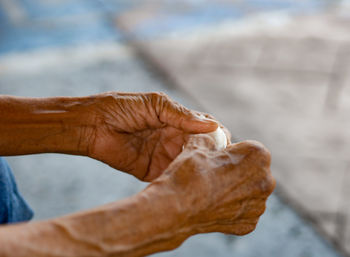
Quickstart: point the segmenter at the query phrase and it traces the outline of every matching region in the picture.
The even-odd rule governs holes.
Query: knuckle
[[[169,98],[165,93],[161,92],[152,92],[151,94],[154,98],[167,99]]]
[[[247,157],[249,157],[250,161],[251,161],[261,167],[269,167],[271,163],[271,155],[269,151],[262,143],[256,141],[250,140],[246,140],[248,141],[243,141],[232,146],[229,150],[231,154],[241,154]]]
[[[266,208],[266,202],[267,198],[265,197],[259,197],[253,199],[246,208],[246,212],[243,217],[257,219],[265,212]]]
[[[161,100],[166,97],[166,94],[165,94],[161,92],[150,92],[145,94],[147,95],[146,96],[153,101],[157,102],[157,101]]]
[[[257,217],[259,217],[265,212],[266,208],[266,199],[262,200],[263,202],[261,204],[261,205],[257,210]]]
[[[273,192],[276,186],[276,180],[270,175],[268,178],[268,187],[266,193],[269,195]]]
[[[236,230],[234,234],[241,236],[248,234],[254,231],[256,227],[258,220],[256,219],[257,220],[253,220],[248,223],[244,224],[241,224],[239,229]]]
[[[170,98],[164,93],[160,92],[152,92],[145,94],[148,102],[149,101],[158,115],[159,115],[164,112],[164,108],[167,108],[171,102]]]
[[[112,91],[108,91],[108,92],[103,93],[103,97],[106,102],[113,102],[115,101],[117,97],[116,93]]]
[[[265,196],[269,196],[274,190],[276,184],[275,180],[271,175],[267,175],[262,178],[259,183],[259,190],[261,194]]]
[[[254,160],[258,161],[260,166],[265,167],[269,167],[271,163],[271,154],[269,150],[262,144],[260,142],[254,141],[246,141],[247,146],[249,149],[250,154],[254,157]]]

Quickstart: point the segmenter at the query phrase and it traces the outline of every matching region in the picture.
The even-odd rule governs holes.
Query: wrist
[[[16,155],[55,152],[59,153],[78,154],[85,155],[88,150],[88,138],[94,125],[90,109],[94,99],[87,97],[78,98],[72,97],[38,98],[27,98],[4,96],[0,98],[0,116],[1,120],[0,129],[0,154],[5,155]]]
[[[184,208],[176,192],[170,187],[166,181],[160,180],[159,179],[152,183],[143,191],[136,195],[138,201],[138,205],[144,205],[144,209],[141,215],[145,217],[143,224],[148,232],[146,234],[147,241],[151,247],[157,244],[158,251],[163,250],[171,250],[176,248],[182,244],[187,238],[194,234],[189,220],[188,210]],[[154,253],[150,251],[149,253]]]
[[[68,101],[63,103],[64,107],[63,107],[66,111],[66,116],[62,118],[63,131],[66,131],[66,137],[70,142],[67,148],[63,153],[74,154],[88,156],[90,151],[91,143],[95,140],[96,128],[98,125],[96,111],[96,102],[98,102],[98,98],[94,96],[89,97],[85,97],[69,98]]]
[[[159,214],[160,221],[164,221],[164,226],[172,226],[176,230],[183,230],[187,228],[187,222],[189,218],[189,213],[188,208],[184,205],[179,196],[173,188],[165,180],[159,179],[150,184],[146,189],[140,192],[137,196],[141,202],[146,203],[151,210],[157,209],[157,214]]]
[[[65,121],[67,121],[66,125],[69,129],[71,135],[76,139],[72,145],[74,151],[79,155],[90,156],[91,147],[92,148],[96,138],[96,133],[97,129],[103,122],[102,116],[98,114],[99,106],[102,103],[100,95],[94,95],[92,96],[81,97],[73,98],[69,98],[69,102],[67,104],[67,109],[70,117]]]
[[[8,256],[12,255],[19,256],[91,256],[126,256],[130,257],[143,256],[162,251],[171,250],[177,247],[191,235],[185,221],[181,206],[170,188],[161,181],[152,184],[140,193],[129,198],[88,211],[47,221],[8,226],[0,229],[0,243],[5,243],[6,247],[0,250],[0,255]]]
[[[43,152],[52,152],[79,155],[87,155],[89,146],[89,143],[95,129],[94,116],[92,110],[95,99],[91,97],[57,97],[39,100],[43,103],[38,104],[31,115],[36,124],[37,130],[41,131],[43,126],[49,128],[44,132],[45,134],[44,140],[38,141],[42,147]]]

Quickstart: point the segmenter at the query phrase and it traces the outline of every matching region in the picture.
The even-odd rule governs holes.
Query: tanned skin
[[[111,92],[93,96],[76,98],[23,98],[7,96],[0,96],[0,156],[16,155],[51,152],[89,156],[130,174],[144,181],[152,181],[147,188],[134,196],[87,211],[51,220],[0,226],[0,256],[75,256],[142,256],[176,248],[189,237],[198,233],[219,232],[241,235],[246,234],[254,230],[260,216],[264,212],[266,199],[273,191],[275,183],[270,171],[270,153],[262,144],[252,141],[246,141],[235,144],[229,144],[225,150],[218,150],[210,136],[198,134],[215,131],[219,123],[205,115],[189,110],[160,93],[121,93]],[[230,136],[226,129],[228,140]]]

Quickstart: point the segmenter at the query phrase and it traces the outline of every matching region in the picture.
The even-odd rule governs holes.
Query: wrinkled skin
[[[160,175],[176,157],[181,152],[189,133],[206,133],[214,131],[218,125],[214,120],[203,115],[197,112],[192,111],[173,101],[164,94],[158,93],[119,93],[111,92],[100,96],[101,100],[96,108],[93,109],[97,125],[93,132],[89,132],[90,144],[88,156],[100,160],[115,168],[131,174],[144,181],[152,181]]]
[[[246,141],[236,144],[230,144],[231,135],[226,128],[221,125],[210,115],[191,111],[169,99],[166,95],[155,93],[148,94],[126,94],[110,95],[104,103],[100,113],[103,118],[103,124],[96,132],[92,156],[105,162],[116,168],[126,171],[145,181],[152,181],[159,177],[151,186],[160,184],[164,187],[173,188],[182,205],[189,208],[183,212],[190,216],[190,221],[194,224],[189,224],[197,233],[206,232],[222,232],[239,235],[245,234],[254,230],[260,216],[264,212],[266,199],[272,192],[275,186],[275,182],[270,171],[270,152],[261,144],[254,141]],[[188,135],[192,133],[205,133],[216,129],[217,123],[223,128],[228,139],[229,146],[223,150],[217,150],[214,141],[207,135]],[[208,125],[204,127],[200,120],[203,116],[209,121]],[[195,124],[196,119],[201,122]],[[183,144],[187,145],[183,151]]]
[[[244,235],[254,230],[259,218],[265,209],[265,202],[276,185],[270,171],[270,153],[262,144],[254,141],[245,141],[235,144],[230,144],[230,135],[223,126],[228,142],[227,149],[219,150],[210,136],[196,133],[207,133],[215,130],[219,124],[211,116],[191,111],[172,101],[164,95],[156,93],[142,94],[129,94],[107,93],[85,98],[27,99],[4,97],[2,109],[3,130],[3,151],[12,154],[42,153],[46,151],[87,155],[97,159],[146,181],[152,181],[146,189],[129,198],[75,214],[45,221],[0,226],[0,256],[50,256],[119,256],[136,257],[176,248],[189,237],[199,233],[220,232],[238,235]],[[28,144],[13,144],[16,140],[20,143],[23,138],[27,140]],[[7,151],[7,145],[16,146]],[[5,127],[11,125],[11,130]]]
[[[270,152],[261,144],[254,141],[246,141],[230,145],[224,150],[217,150],[212,139],[206,135],[191,136],[184,150],[169,166],[162,175],[152,182],[146,189],[135,195],[126,199],[76,214],[51,220],[0,227],[0,256],[8,257],[13,256],[27,257],[34,256],[52,257],[85,256],[94,256],[109,257],[114,256],[137,257],[144,256],[162,251],[174,249],[189,237],[198,233],[219,232],[237,235],[244,235],[254,230],[259,218],[265,209],[265,202],[275,187],[275,182],[270,172]]]
[[[221,232],[238,235],[244,235],[254,230],[259,218],[263,214],[268,196],[274,191],[275,181],[270,172],[270,153],[261,143],[254,141],[246,141],[229,145],[226,149],[218,151],[211,137],[204,135],[193,135],[183,151],[168,168],[164,175],[154,182],[155,186],[164,186],[173,189],[185,211],[188,220],[187,226],[191,227],[193,233]]]

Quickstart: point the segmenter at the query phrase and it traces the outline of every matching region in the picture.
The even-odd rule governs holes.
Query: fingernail
[[[213,119],[205,117],[204,115],[200,114],[196,114],[195,116],[194,114],[194,119],[200,121],[202,123],[212,125],[214,124],[219,125],[217,121]]]
[[[213,123],[217,124],[218,123],[214,120],[209,118],[205,118],[200,120],[204,123],[212,124]]]

